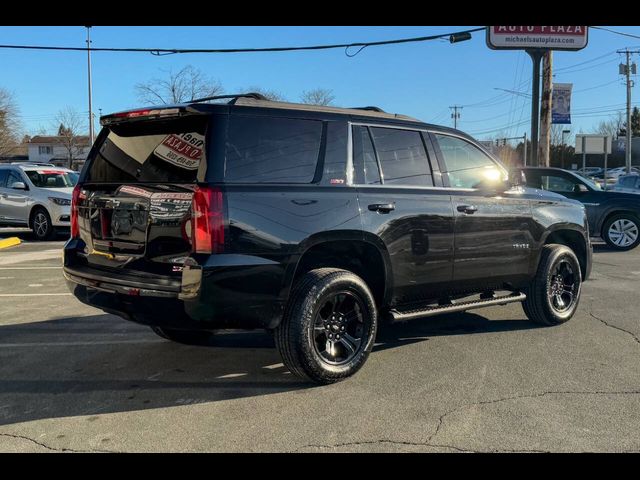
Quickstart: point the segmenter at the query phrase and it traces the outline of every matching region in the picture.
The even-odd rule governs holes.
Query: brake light
[[[224,249],[224,217],[223,194],[220,189],[212,187],[202,187],[198,186],[195,190],[192,201],[192,219],[191,224],[192,232],[191,239],[193,252],[198,253],[222,253]]]
[[[81,187],[78,183],[74,188],[72,193],[70,222],[71,238],[77,238],[80,236],[79,232],[78,215],[78,203],[80,199]]]
[[[145,109],[141,109],[122,112],[104,116],[100,120],[102,125],[107,125],[114,122],[126,119],[142,117],[147,117],[154,118],[179,115],[181,112],[180,108],[151,109],[147,108]]]

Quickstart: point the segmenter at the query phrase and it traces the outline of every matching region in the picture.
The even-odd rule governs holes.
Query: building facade
[[[31,138],[28,143],[28,161],[36,163],[51,163],[57,166],[68,168],[69,164],[69,150],[65,145],[65,137],[38,135]],[[72,149],[73,163],[73,169],[79,171],[83,166],[90,149],[89,136],[78,136],[77,143]]]

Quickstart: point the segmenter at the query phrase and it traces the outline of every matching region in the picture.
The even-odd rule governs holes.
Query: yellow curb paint
[[[0,249],[15,246],[20,244],[21,240],[17,237],[11,237],[4,239],[0,239]]]

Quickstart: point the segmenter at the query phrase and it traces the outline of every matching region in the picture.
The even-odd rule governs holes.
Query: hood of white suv
[[[73,187],[53,188],[42,188],[44,187],[36,188],[38,191],[47,193],[48,195],[63,198],[67,198],[71,199],[73,190]]]

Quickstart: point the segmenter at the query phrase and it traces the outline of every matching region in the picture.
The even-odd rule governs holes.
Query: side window
[[[353,126],[352,135],[353,133],[353,160],[355,171],[355,183],[360,185],[373,184],[381,184],[380,176],[373,146],[367,127],[359,126]]]
[[[574,192],[577,184],[577,182],[571,180],[571,179],[556,175],[541,175],[541,189],[561,193],[570,193]]]
[[[342,122],[332,121],[327,123],[326,144],[324,162],[323,182],[334,185],[339,185],[346,184],[346,176],[348,145],[348,126],[347,122]]]
[[[384,183],[389,184],[415,186],[434,186],[429,162],[420,132],[416,131],[373,127],[371,131],[380,163]]]
[[[311,183],[314,178],[320,150],[322,131],[322,121],[311,120],[255,116],[231,115],[230,120],[226,148],[225,182],[233,183]]]
[[[447,135],[435,134],[442,154],[449,180],[451,186],[459,188],[478,188],[488,182],[494,182],[501,179],[505,174],[491,158],[474,145],[463,139]]]
[[[24,181],[20,178],[20,176],[14,172],[9,172],[7,178],[6,183],[6,187],[10,189],[14,182],[20,182]]]
[[[627,176],[629,177],[624,177],[621,182],[622,186],[630,188],[633,188],[636,182],[636,177],[634,176]]]
[[[0,169],[0,188],[2,188],[6,186],[7,170],[3,169]]]

